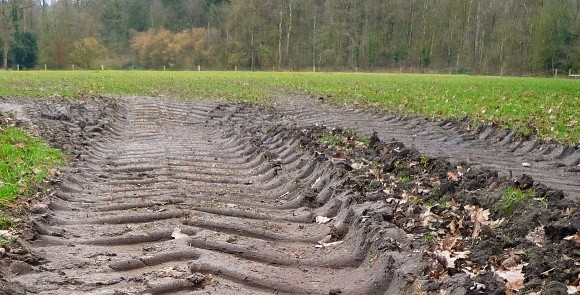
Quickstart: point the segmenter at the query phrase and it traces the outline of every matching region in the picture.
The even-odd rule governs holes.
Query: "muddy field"
[[[0,100],[0,109],[9,110],[71,156],[69,165],[37,196],[26,204],[30,214],[20,215],[22,225],[13,242],[2,248],[0,294],[476,294],[573,294],[578,286],[580,271],[580,151],[575,147],[522,138],[515,133],[490,126],[475,128],[464,122],[442,122],[332,106],[319,99],[303,97],[274,97],[268,107],[209,101],[187,101],[151,98],[91,98],[73,100]],[[506,201],[505,191],[534,192],[522,201]]]

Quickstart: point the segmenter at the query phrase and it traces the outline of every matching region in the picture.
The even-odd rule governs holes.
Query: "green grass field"
[[[580,142],[580,80],[543,78],[488,77],[482,76],[442,75],[381,74],[371,73],[289,73],[267,72],[163,72],[141,71],[32,71],[28,72],[0,72],[0,96],[21,97],[43,97],[53,95],[68,97],[87,94],[135,95],[177,97],[186,99],[205,98],[220,98],[253,101],[261,101],[269,96],[282,93],[305,93],[331,97],[328,101],[354,103],[393,112],[441,117],[461,118],[466,116],[480,123],[494,122],[506,127],[517,128],[528,134],[535,134],[544,139],[552,139],[575,144]]]
[[[31,187],[39,183],[49,174],[49,170],[63,161],[63,155],[61,151],[51,148],[47,143],[40,139],[31,136],[24,131],[13,127],[0,128],[0,207],[8,204],[20,196],[29,194]]]

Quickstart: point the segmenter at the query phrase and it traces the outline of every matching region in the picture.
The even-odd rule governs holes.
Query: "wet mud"
[[[578,287],[580,207],[578,201],[578,148],[513,140],[493,129],[462,130],[460,124],[399,117],[335,107],[303,99],[276,99],[270,107],[210,101],[189,101],[149,98],[118,98],[93,97],[76,100],[0,100],[0,107],[9,105],[17,118],[69,154],[70,162],[39,196],[28,201],[27,223],[17,239],[2,248],[0,294],[441,294],[513,294],[522,293],[564,294]],[[505,192],[523,193],[509,199]],[[524,160],[532,163],[527,168],[520,165]]]

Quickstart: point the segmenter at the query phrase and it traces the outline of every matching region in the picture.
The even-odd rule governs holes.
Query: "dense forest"
[[[195,69],[286,70],[341,70],[464,73],[499,75],[552,75],[557,70],[561,72],[580,72],[580,0],[70,0],[0,0],[0,45],[1,67],[27,69],[33,68],[66,69],[73,67],[88,69],[104,67],[108,69]]]

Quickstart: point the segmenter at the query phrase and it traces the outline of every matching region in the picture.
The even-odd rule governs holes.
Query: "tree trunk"
[[[283,13],[281,10],[280,12],[279,27],[278,54],[278,69],[281,69],[282,61],[282,40],[283,34],[282,25],[283,17]]]
[[[474,41],[474,62],[477,69],[481,68],[481,60],[478,58],[482,49],[480,46],[480,34],[481,20],[480,16],[481,10],[481,1],[479,1],[477,6],[476,15],[476,31]]]
[[[3,45],[3,69],[6,70],[8,69],[8,58],[9,44],[8,40],[4,40]]]
[[[499,56],[500,64],[500,76],[502,76],[504,75],[504,71],[505,69],[506,63],[504,60],[504,46],[505,40],[503,37],[501,42],[500,49],[500,58]]]
[[[426,41],[425,43],[427,24],[427,20],[426,22],[427,16],[427,11],[428,5],[427,0],[424,0],[424,5],[422,19],[422,27],[421,46],[421,50],[423,51],[425,47]],[[423,67],[425,66],[423,53],[422,52],[419,56],[419,67]]]
[[[314,6],[313,23],[313,38],[312,57],[312,64],[313,72],[316,72],[316,41],[317,43],[316,36],[317,14],[317,7],[315,2]]]
[[[251,36],[251,69],[252,71],[255,70],[255,57],[254,40],[254,34],[252,31]]]
[[[287,57],[289,55],[290,41],[292,26],[292,3],[290,0],[289,5],[289,15],[287,32],[286,45],[286,53]]]

